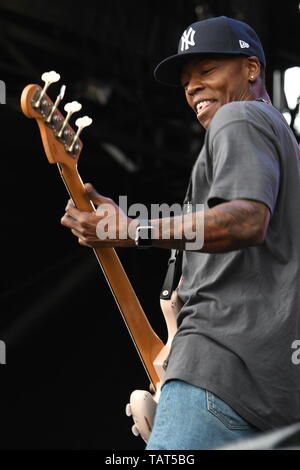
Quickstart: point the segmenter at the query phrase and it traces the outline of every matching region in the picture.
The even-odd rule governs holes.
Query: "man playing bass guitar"
[[[300,369],[292,360],[292,344],[300,335],[300,174],[298,145],[291,130],[280,112],[272,105],[265,87],[266,60],[262,45],[255,31],[248,24],[226,17],[216,17],[194,23],[186,28],[180,39],[177,53],[161,62],[155,69],[155,78],[165,85],[183,87],[188,105],[194,110],[196,118],[205,131],[204,145],[194,165],[187,197],[192,208],[189,214],[175,216],[166,221],[162,219],[141,220],[129,218],[112,200],[98,193],[90,183],[85,185],[86,194],[98,208],[96,213],[80,212],[70,200],[61,221],[78,238],[81,245],[91,247],[124,247],[133,248],[146,245],[153,248],[179,249],[183,253],[182,276],[176,292],[183,304],[177,320],[177,331],[174,337],[152,431],[146,449],[213,449],[229,442],[300,421]],[[99,229],[102,222],[115,234],[113,239]],[[204,205],[203,218],[196,210],[197,204]],[[196,243],[197,239],[203,232],[203,244]]]

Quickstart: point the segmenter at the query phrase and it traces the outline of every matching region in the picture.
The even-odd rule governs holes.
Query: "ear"
[[[261,65],[258,58],[254,56],[249,56],[251,57],[247,57],[248,76],[248,80],[251,82],[255,82],[258,77],[259,77],[261,70]]]

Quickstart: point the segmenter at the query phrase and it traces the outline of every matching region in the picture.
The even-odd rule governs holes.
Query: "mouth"
[[[197,115],[197,119],[200,116],[211,107],[212,104],[216,102],[216,100],[200,100],[195,106],[195,111]]]

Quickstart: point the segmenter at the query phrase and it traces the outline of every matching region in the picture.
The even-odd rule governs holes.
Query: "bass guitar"
[[[129,402],[126,408],[127,415],[132,416],[134,423],[131,429],[135,435],[140,435],[147,443],[152,427],[156,408],[165,371],[166,360],[169,354],[171,343],[177,328],[176,319],[180,307],[180,303],[175,290],[169,300],[161,299],[161,306],[166,323],[168,336],[165,344],[157,335],[151,326],[117,255],[113,248],[92,248],[97,259],[122,316],[146,373],[154,389],[153,393],[141,390],[136,390],[131,393]],[[44,149],[49,163],[57,165],[61,177],[69,194],[78,210],[90,212],[95,211],[95,207],[85,194],[83,183],[78,171],[78,162],[83,146],[80,134],[83,129],[93,122],[87,115],[76,119],[77,132],[69,125],[70,117],[81,109],[81,105],[76,101],[65,104],[64,109],[68,113],[64,117],[58,107],[63,99],[65,91],[65,85],[61,87],[59,94],[54,103],[48,96],[47,91],[49,86],[60,79],[60,75],[54,71],[44,73],[41,77],[44,83],[43,88],[36,84],[30,84],[25,87],[21,96],[21,107],[24,114],[29,118],[34,118],[38,124]]]

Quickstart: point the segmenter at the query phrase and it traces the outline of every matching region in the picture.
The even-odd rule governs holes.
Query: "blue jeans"
[[[213,449],[224,445],[235,440],[257,436],[260,431],[242,418],[230,407],[214,394],[208,391],[179,380],[172,380],[163,385],[155,417],[153,429],[145,450],[186,450]]]

